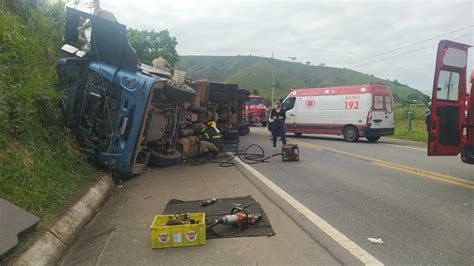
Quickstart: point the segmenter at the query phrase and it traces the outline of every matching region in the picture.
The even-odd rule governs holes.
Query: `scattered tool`
[[[199,221],[194,220],[189,217],[189,214],[176,214],[172,216],[169,216],[168,220],[165,225],[168,226],[180,225],[195,224],[199,224]]]
[[[229,225],[234,226],[251,225],[255,224],[261,220],[262,216],[262,214],[249,214],[246,209],[247,206],[243,208],[237,207],[232,208],[231,213],[232,214],[227,215],[215,220],[213,223],[206,226],[207,229],[214,227],[219,224]]]
[[[201,202],[200,206],[202,207],[206,207],[215,203],[217,200],[216,198],[212,198],[212,199],[205,200]]]

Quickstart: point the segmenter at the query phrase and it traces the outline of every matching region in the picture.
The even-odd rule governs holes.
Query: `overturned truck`
[[[187,158],[198,155],[200,151],[190,152],[185,140],[196,136],[198,126],[210,120],[217,121],[218,128],[226,135],[242,135],[248,133],[248,126],[243,123],[242,110],[243,104],[248,98],[248,91],[239,89],[238,85],[215,83],[206,80],[192,81],[184,78],[184,72],[175,71],[175,75],[140,63],[136,53],[127,41],[126,26],[117,22],[111,13],[104,11],[91,14],[68,7],[66,11],[65,44],[62,49],[69,55],[56,63],[61,84],[66,94],[65,109],[65,117],[82,150],[96,163],[109,169],[115,176],[126,177],[142,173],[148,165],[168,166],[180,163],[185,152]]]

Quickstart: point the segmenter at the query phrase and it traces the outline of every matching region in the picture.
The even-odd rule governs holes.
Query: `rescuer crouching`
[[[210,157],[216,157],[221,149],[222,147],[222,136],[217,128],[216,121],[209,121],[206,126],[201,129],[199,137],[200,143],[200,153],[206,155]]]

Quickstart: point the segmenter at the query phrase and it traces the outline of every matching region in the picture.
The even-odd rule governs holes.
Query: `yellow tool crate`
[[[182,218],[184,214],[156,215],[151,226],[151,242],[152,248],[161,248],[185,246],[202,245],[206,243],[206,234],[205,213],[188,213],[187,217],[198,222],[197,224],[173,225],[166,225],[170,218],[177,219]]]

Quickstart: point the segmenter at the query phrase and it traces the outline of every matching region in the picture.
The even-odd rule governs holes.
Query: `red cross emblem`
[[[315,103],[315,99],[311,97],[310,96],[307,100],[306,98],[305,104],[308,109],[312,109],[314,107]]]

